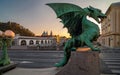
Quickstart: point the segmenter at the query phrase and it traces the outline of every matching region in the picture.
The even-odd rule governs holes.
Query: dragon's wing
[[[56,12],[57,16],[58,17],[59,17],[67,13],[74,12],[79,12],[84,13],[84,10],[80,7],[76,5],[67,3],[47,3],[49,4],[45,4],[49,6]]]
[[[57,15],[58,19],[59,18],[63,20],[61,22],[65,25],[63,26],[68,28],[68,31],[72,36],[75,35],[81,34],[82,30],[82,28],[81,19],[84,14],[86,14],[86,12],[80,7],[76,5],[67,3],[51,3],[47,4],[49,6],[54,10]]]

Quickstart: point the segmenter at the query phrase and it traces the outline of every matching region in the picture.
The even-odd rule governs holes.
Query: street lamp
[[[13,38],[14,38],[15,34],[14,32],[10,30],[6,30],[5,32],[0,31],[0,45],[2,49],[2,56],[0,60],[0,66],[4,66],[10,64],[10,58],[8,57],[7,48],[11,43]]]

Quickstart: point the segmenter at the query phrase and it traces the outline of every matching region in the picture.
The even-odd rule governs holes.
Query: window
[[[21,43],[21,45],[26,45],[26,40],[22,40]]]
[[[111,40],[112,39],[108,38],[108,45],[111,46]]]
[[[110,24],[108,26],[108,32],[110,32],[111,31]]]
[[[41,44],[43,44],[43,40],[41,40]]]
[[[47,40],[45,40],[45,44],[47,44]]]
[[[37,39],[36,44],[39,44],[39,41]]]
[[[34,44],[33,40],[30,40],[29,45],[33,45]]]

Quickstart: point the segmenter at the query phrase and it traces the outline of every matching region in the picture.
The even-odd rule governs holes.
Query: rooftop
[[[120,6],[120,2],[115,2],[117,3],[112,3],[111,6],[116,6],[114,7],[119,6]]]

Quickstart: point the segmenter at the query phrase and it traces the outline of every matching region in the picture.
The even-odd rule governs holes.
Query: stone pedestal
[[[0,67],[0,73],[3,73],[13,69],[16,68],[17,64],[18,63],[11,63],[8,65]]]
[[[89,51],[84,51],[80,52],[82,51],[78,51],[76,52],[72,52],[71,55],[70,59],[67,65],[66,65],[55,75],[100,75],[100,67],[99,56],[99,52]]]

